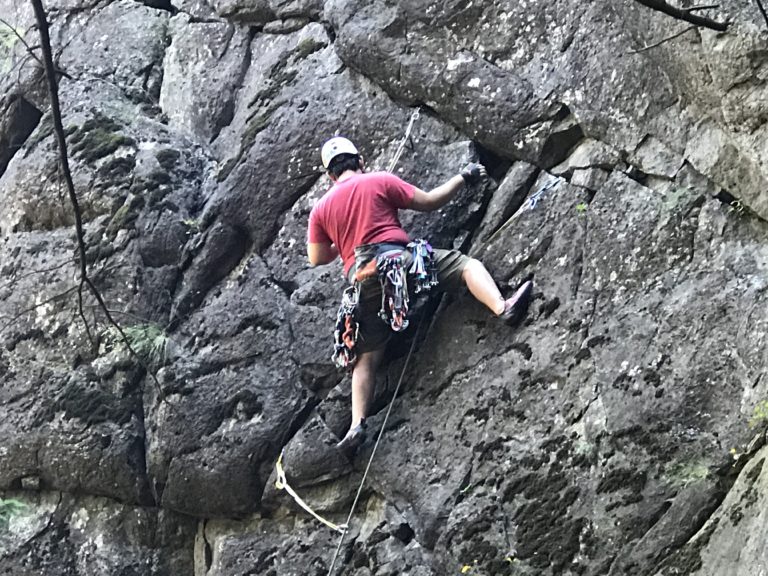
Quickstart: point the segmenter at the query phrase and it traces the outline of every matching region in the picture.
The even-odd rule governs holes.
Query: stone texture
[[[746,574],[758,574],[766,569],[766,561],[763,550],[765,524],[764,519],[765,507],[761,504],[765,479],[764,466],[766,451],[763,447],[744,468],[735,484],[718,509],[707,521],[696,534],[691,537],[679,551],[666,561],[659,574],[672,574],[683,570],[703,575],[730,573],[735,575]]]
[[[225,22],[190,23],[191,18],[184,13],[172,18],[169,28],[171,43],[166,51],[163,67],[164,82],[160,94],[159,105],[169,119],[170,126],[207,142],[215,138],[222,127],[231,121],[236,93],[250,58],[248,52],[249,38],[247,32]],[[195,54],[197,58],[191,59],[189,54]]]
[[[11,517],[0,535],[0,558],[2,574],[22,576],[44,574],[91,576],[106,574],[125,576],[132,574],[148,574],[167,575],[193,572],[192,544],[195,532],[194,522],[182,516],[156,509],[129,507],[103,498],[85,497],[76,498],[65,494],[50,493],[42,494],[9,493],[3,495],[22,503],[23,507]]]
[[[535,296],[526,321],[516,328],[504,327],[466,293],[419,304],[412,322],[422,329],[341,555],[340,575],[610,575],[759,573],[767,562],[761,542],[766,341],[766,174],[763,21],[752,7],[730,0],[705,13],[731,23],[725,34],[696,29],[646,50],[684,25],[635,2],[421,2],[381,0],[167,0],[47,3],[57,58],[67,140],[86,227],[87,262],[111,312],[142,359],[133,358],[90,295],[84,298],[89,334],[78,311],[73,215],[60,184],[48,106],[39,70],[17,41],[0,46],[0,250],[0,488],[30,506],[0,531],[0,573],[69,576],[92,574],[325,574],[337,539],[274,486],[274,460],[283,451],[288,480],[310,505],[336,523],[344,521],[373,446],[370,440],[351,463],[332,448],[349,423],[350,381],[330,364],[330,334],[342,281],[338,263],[310,269],[304,257],[306,218],[329,183],[319,167],[319,146],[336,132],[356,140],[370,169],[386,169],[417,106],[421,111],[395,172],[427,191],[478,158],[494,177],[434,214],[402,213],[406,229],[441,246],[457,246],[485,263],[506,294],[532,276]],[[370,424],[374,436],[399,378],[414,330],[391,343],[380,371]],[[32,45],[37,43],[28,5],[0,0],[0,10]]]

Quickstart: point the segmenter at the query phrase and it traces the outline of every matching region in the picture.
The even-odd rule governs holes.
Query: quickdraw
[[[499,237],[505,230],[511,226],[513,222],[525,212],[534,210],[540,200],[547,191],[558,186],[565,179],[561,177],[556,177],[539,188],[535,193],[531,194],[515,213],[495,232],[483,243],[488,246]]]
[[[334,335],[334,352],[332,356],[333,362],[340,368],[346,368],[352,365],[356,360],[355,345],[357,341],[359,326],[356,315],[356,311],[359,300],[359,285],[357,282],[344,290],[340,307],[338,311]]]
[[[409,299],[407,285],[407,276],[404,268],[402,255],[398,251],[396,255],[384,254],[377,259],[377,267],[382,293],[382,303],[379,316],[384,322],[389,324],[393,331],[400,332],[406,329],[409,323],[407,318]]]
[[[415,280],[414,293],[418,293],[425,292],[438,285],[436,260],[431,245],[425,239],[417,239],[407,245],[406,247],[412,251],[412,264],[407,273]]]

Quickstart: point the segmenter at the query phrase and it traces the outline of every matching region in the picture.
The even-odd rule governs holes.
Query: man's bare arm
[[[307,243],[307,252],[309,261],[312,266],[327,264],[335,260],[339,253],[335,245],[323,243]]]
[[[414,210],[427,212],[437,210],[453,199],[465,183],[474,183],[478,182],[487,176],[487,172],[483,166],[479,164],[470,164],[463,170],[461,174],[453,177],[443,184],[428,192],[416,188],[414,196],[409,208]]]
[[[464,185],[464,180],[460,175],[456,175],[443,184],[428,192],[418,189],[415,190],[414,196],[409,208],[414,210],[426,212],[437,210],[446,204],[455,197],[457,193]]]

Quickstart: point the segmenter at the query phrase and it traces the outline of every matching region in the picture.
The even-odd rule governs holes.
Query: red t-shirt
[[[390,242],[407,244],[410,240],[407,234],[402,228],[398,218],[398,209],[409,207],[416,191],[414,186],[387,172],[373,172],[356,175],[334,185],[318,202],[309,215],[308,243],[334,243],[339,250],[344,266],[345,276],[354,262],[354,249],[358,246],[371,243]]]

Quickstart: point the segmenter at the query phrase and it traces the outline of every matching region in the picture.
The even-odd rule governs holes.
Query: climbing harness
[[[310,506],[289,486],[282,464],[284,452],[282,450],[276,464],[276,470],[277,478],[275,485],[278,490],[285,490],[295,500],[298,505],[323,524],[334,530],[343,534],[347,528],[347,524],[337,525],[325,519],[312,510]]]
[[[359,326],[357,319],[356,312],[359,299],[359,286],[357,282],[344,290],[341,303],[337,313],[337,317],[334,332],[334,351],[332,357],[334,364],[340,368],[346,368],[352,365],[356,360],[355,345],[357,341]]]
[[[534,210],[546,191],[558,186],[565,179],[561,177],[556,177],[540,187],[537,191],[530,195],[526,200],[514,214],[493,234],[489,238],[485,243],[487,245],[492,243],[502,232],[508,228],[525,212]]]
[[[387,254],[383,254],[374,259],[361,269],[356,272],[354,285],[344,290],[338,312],[334,332],[334,351],[331,359],[337,367],[344,369],[351,367],[356,359],[355,345],[357,341],[359,326],[356,315],[356,310],[360,293],[359,283],[377,273],[382,284],[382,307],[379,314],[381,318],[391,326],[397,332],[407,329],[408,293],[405,273],[401,273],[402,265],[401,259],[398,268],[396,263],[381,259]],[[421,114],[418,106],[412,113],[404,135],[387,169],[391,173],[399,161],[416,121]],[[414,266],[418,269],[415,294],[424,290],[426,285],[419,275],[432,273],[432,269],[427,269],[421,248],[418,259],[414,248]],[[431,256],[431,247],[426,241],[418,240],[407,246],[425,246]],[[436,286],[436,274],[434,274],[434,283]]]
[[[436,261],[430,243],[423,239],[418,239],[406,245],[406,250],[410,250],[413,262],[406,272],[402,250],[387,251],[377,257],[377,272],[381,284],[382,302],[379,317],[396,332],[400,332],[406,329],[409,324],[407,317],[409,306],[408,277],[413,279],[415,294],[426,292],[438,285]]]
[[[344,290],[337,314],[334,336],[334,349],[332,360],[336,366],[343,369],[351,367],[356,359],[355,347],[359,331],[357,312],[360,297],[361,283],[374,276],[378,277],[381,288],[381,306],[377,316],[395,332],[402,332],[410,325],[407,316],[409,309],[409,277],[412,282],[414,294],[425,293],[438,285],[436,260],[432,247],[426,240],[418,239],[408,244],[405,248],[388,249],[380,253],[356,271],[353,285]],[[406,271],[404,250],[410,253],[412,262]]]

